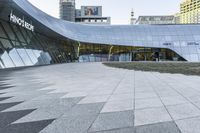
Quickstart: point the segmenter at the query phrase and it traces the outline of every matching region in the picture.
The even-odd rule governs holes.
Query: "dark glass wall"
[[[70,41],[66,40],[62,40],[55,38],[47,37],[41,34],[33,32],[19,26],[3,20],[0,20],[0,68],[20,67],[24,66],[43,65],[49,64],[60,63],[70,62],[74,61],[76,57],[75,52],[74,46],[73,45]]]
[[[160,60],[165,61],[185,61],[184,59],[174,52],[168,49],[156,48],[139,47],[129,46],[121,46],[111,45],[97,44],[79,43],[79,49],[78,53],[79,57],[79,62],[92,62],[111,61],[156,61]]]

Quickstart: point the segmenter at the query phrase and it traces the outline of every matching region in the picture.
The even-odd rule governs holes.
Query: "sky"
[[[179,12],[179,6],[182,0],[76,0],[76,8],[80,8],[80,6],[103,6],[103,16],[107,17],[108,16],[112,17],[111,18],[111,23],[114,24],[129,24],[130,22],[130,18],[132,8],[133,9],[135,13],[135,17],[137,18],[138,16],[145,15],[172,15],[178,12]],[[40,9],[48,14],[57,18],[59,17],[59,0],[27,0],[29,1],[34,5]]]

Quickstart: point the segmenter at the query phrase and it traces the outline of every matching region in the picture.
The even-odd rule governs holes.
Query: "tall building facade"
[[[64,20],[69,21],[75,22],[75,0],[60,0],[60,18]]]
[[[200,0],[184,0],[180,5],[180,23],[183,24],[189,24],[196,23],[200,23]]]

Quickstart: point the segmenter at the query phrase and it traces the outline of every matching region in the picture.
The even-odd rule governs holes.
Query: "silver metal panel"
[[[65,37],[76,41],[83,42],[105,44],[113,45],[136,46],[149,47],[166,48],[170,49],[174,51],[187,60],[193,62],[200,62],[200,25],[109,25],[103,26],[85,25],[73,23],[61,20],[50,16],[35,7],[26,0],[11,0],[15,3],[23,10],[39,22],[44,25],[48,28]]]

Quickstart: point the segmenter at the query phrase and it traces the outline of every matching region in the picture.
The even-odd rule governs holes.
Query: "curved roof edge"
[[[69,22],[52,17],[37,8],[30,3],[26,0],[11,0],[24,11],[36,20],[48,28],[62,36],[79,42],[93,43],[104,44],[114,45],[135,46],[149,47],[162,48],[166,48],[170,49],[174,51],[187,60],[193,61],[191,56],[185,55],[191,53],[182,53],[182,45],[183,47],[187,46],[187,43],[198,41],[200,44],[200,25],[98,25],[100,26],[92,25],[86,25]],[[198,51],[198,48],[192,50]],[[172,45],[164,45],[167,43]],[[200,59],[197,60],[200,61]]]

